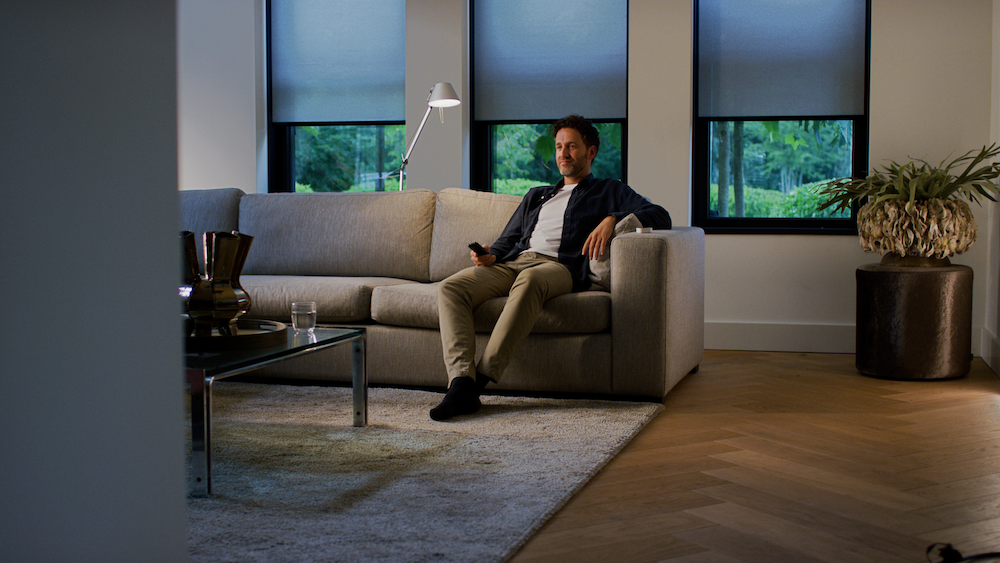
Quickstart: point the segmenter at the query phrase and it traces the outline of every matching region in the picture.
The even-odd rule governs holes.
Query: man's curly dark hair
[[[553,125],[553,137],[557,134],[560,129],[569,128],[576,130],[581,134],[584,142],[587,146],[594,146],[599,152],[600,140],[598,132],[596,128],[590,120],[578,115],[570,115],[556,121]]]

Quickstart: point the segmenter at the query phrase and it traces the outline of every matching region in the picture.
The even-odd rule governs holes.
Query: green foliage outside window
[[[405,146],[405,125],[342,125],[320,126],[295,126],[295,192],[344,192],[394,190],[398,188],[398,169]],[[561,178],[555,163],[555,147],[550,123],[542,124],[511,124],[494,126],[494,159],[493,192],[522,195],[535,186],[556,184]],[[595,123],[602,141],[599,153],[592,167],[595,176],[622,179],[622,128],[620,123]]]
[[[797,187],[787,193],[782,193],[778,190],[747,187],[745,191],[745,217],[792,218],[816,219],[821,218],[843,218],[850,217],[849,211],[834,212],[831,210],[817,211],[817,207],[824,202],[826,198],[818,193],[824,182],[814,182]],[[709,208],[715,210],[719,209],[718,202],[718,184],[711,184]],[[736,217],[735,198],[730,198],[728,204],[729,217]]]
[[[541,124],[503,124],[493,125],[493,158],[492,192],[523,196],[530,188],[543,185],[554,185],[562,178],[555,163],[555,147],[551,123]],[[595,123],[600,136],[601,145],[591,170],[596,177],[622,179],[622,123]]]
[[[726,217],[775,218],[845,218],[850,216],[849,211],[815,210],[826,199],[818,194],[821,185],[835,178],[850,176],[852,172],[853,134],[851,121],[786,120],[782,121],[720,121],[711,124],[711,182],[709,208],[712,216]]]
[[[295,192],[330,192],[398,190],[399,175],[388,177],[398,170],[402,154],[405,150],[405,125],[334,125],[330,126],[299,126],[295,128]]]

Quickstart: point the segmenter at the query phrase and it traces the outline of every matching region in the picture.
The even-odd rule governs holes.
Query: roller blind
[[[732,118],[770,116],[846,116],[863,114],[865,98],[867,4],[865,0],[699,0],[697,16],[698,50],[698,116]]]
[[[342,122],[400,122],[405,120],[405,0],[271,0],[270,19],[272,121],[278,123]]]
[[[627,80],[627,0],[474,0],[473,26],[475,118],[481,120],[537,120],[558,118],[570,113],[577,113],[593,119],[618,119],[626,117]]]

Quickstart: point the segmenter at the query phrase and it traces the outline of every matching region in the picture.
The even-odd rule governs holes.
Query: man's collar
[[[592,172],[589,175],[577,184],[577,188],[585,187],[595,180]],[[563,188],[565,184],[565,178],[562,178],[554,187],[556,191]]]

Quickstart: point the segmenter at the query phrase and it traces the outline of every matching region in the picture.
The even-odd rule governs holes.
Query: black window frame
[[[469,0],[469,79],[470,97],[469,101],[470,121],[470,188],[477,191],[492,192],[492,183],[494,168],[494,125],[521,124],[552,124],[567,115],[554,116],[550,119],[528,120],[476,120],[475,41],[475,0]],[[631,70],[626,66],[625,118],[604,118],[589,116],[583,116],[595,123],[620,123],[622,127],[621,151],[622,157],[622,182],[627,184],[628,126],[629,113],[628,92],[628,83]],[[630,47],[628,35],[630,3],[626,2],[626,54]]]
[[[694,124],[692,138],[692,224],[702,228],[708,234],[797,234],[826,235],[857,235],[856,206],[852,209],[850,218],[835,219],[718,217],[712,215],[709,207],[711,176],[711,140],[710,125],[714,122],[753,121],[772,121],[835,120],[852,121],[853,135],[852,176],[862,177],[867,174],[869,163],[871,41],[871,0],[866,0],[864,107],[864,115],[782,116],[699,117],[698,105],[699,95],[698,57],[699,33],[699,0],[694,0],[693,27],[693,57],[692,104]]]
[[[297,175],[295,167],[295,131],[297,127],[317,126],[321,127],[332,126],[374,126],[381,125],[386,126],[401,125],[405,126],[405,122],[395,121],[311,122],[279,123],[271,122],[269,116],[268,139],[268,191],[272,193],[295,192],[295,182]],[[394,181],[398,186],[398,174],[385,178],[385,191],[393,191],[392,185]],[[396,169],[403,159],[400,154]]]
[[[472,120],[470,145],[472,156],[470,179],[472,183],[472,190],[492,192],[493,178],[495,159],[495,130],[494,126],[523,124],[538,125],[552,125],[564,115],[548,120]],[[628,118],[607,119],[586,117],[594,123],[617,123],[621,125],[622,138],[620,151],[622,156],[621,168],[622,182],[627,183]],[[606,142],[602,138],[602,145]]]
[[[268,193],[295,193],[295,128],[301,126],[346,126],[405,125],[405,121],[363,121],[274,123],[273,116],[271,36],[271,0],[266,0],[264,8],[265,12],[266,86],[267,147],[266,151],[268,168]]]

